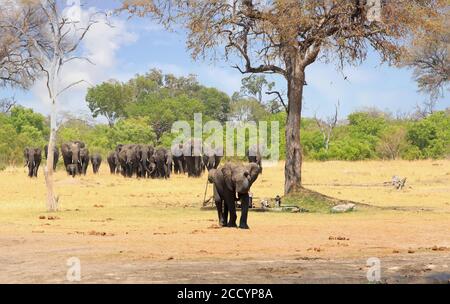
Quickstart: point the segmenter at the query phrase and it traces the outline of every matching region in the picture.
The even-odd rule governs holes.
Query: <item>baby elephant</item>
[[[71,177],[72,175],[73,179],[77,174],[78,172],[78,168],[77,164],[68,164],[67,167],[67,171]]]
[[[237,219],[235,202],[237,197],[241,202],[241,214],[239,228],[248,229],[247,220],[249,204],[249,192],[252,185],[256,180],[262,169],[255,163],[245,164],[241,164],[227,163],[223,166],[209,171],[208,181],[214,184],[214,199],[217,209],[220,226],[236,227],[236,219]],[[228,211],[230,214],[230,218],[228,222]]]
[[[93,173],[96,174],[98,173],[100,165],[101,165],[102,159],[101,155],[97,153],[94,153],[91,157],[91,161],[93,169]]]

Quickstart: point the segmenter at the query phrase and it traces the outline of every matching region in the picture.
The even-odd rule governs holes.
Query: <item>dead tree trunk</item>
[[[45,180],[47,189],[47,209],[50,213],[58,210],[58,200],[54,192],[53,166],[54,158],[54,149],[56,145],[56,100],[52,100],[52,106],[50,118],[50,136],[48,145],[48,149],[46,166],[44,169]]]

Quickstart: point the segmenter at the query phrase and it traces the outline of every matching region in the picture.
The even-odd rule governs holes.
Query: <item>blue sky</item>
[[[138,73],[144,73],[152,68],[159,68],[164,72],[179,75],[196,74],[202,84],[219,88],[229,94],[239,90],[242,75],[230,66],[237,62],[213,62],[193,61],[185,47],[185,38],[182,32],[170,33],[149,19],[132,18],[128,21],[127,16],[115,16],[111,20],[115,27],[111,28],[101,24],[95,26],[82,46],[81,53],[90,57],[97,64],[93,66],[83,62],[74,63],[62,72],[66,82],[74,81],[82,78],[88,80],[90,84],[94,85],[110,79],[126,81]],[[411,70],[394,68],[386,65],[380,65],[376,54],[370,53],[368,59],[361,65],[354,67],[346,67],[342,73],[336,70],[336,65],[317,62],[308,68],[306,74],[308,84],[305,88],[304,116],[311,116],[315,113],[323,117],[333,112],[335,104],[340,101],[340,118],[344,118],[348,113],[364,107],[374,107],[394,113],[412,111],[416,104],[421,102],[428,97],[418,93],[416,83],[412,80]],[[38,81],[28,92],[8,89],[0,89],[0,96],[9,96],[14,95],[20,104],[30,107],[44,114],[48,114],[48,105],[44,82]],[[87,84],[68,91],[61,96],[60,110],[77,114],[87,114],[89,111],[84,100]],[[442,109],[450,106],[448,95],[440,101],[438,108]],[[285,90],[285,84],[283,79],[275,77],[278,90]],[[105,2],[90,1],[87,6],[105,6]],[[343,74],[349,79],[344,81]]]

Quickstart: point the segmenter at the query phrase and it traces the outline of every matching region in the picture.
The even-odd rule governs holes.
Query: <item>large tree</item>
[[[302,156],[300,142],[300,126],[302,107],[302,99],[306,68],[313,63],[321,56],[325,59],[336,59],[339,66],[349,63],[357,63],[364,60],[370,47],[380,54],[383,61],[394,61],[398,59],[402,38],[410,31],[427,22],[426,16],[438,13],[437,6],[447,1],[423,0],[408,0],[384,1],[381,9],[381,1],[347,0],[173,0],[124,0],[123,9],[140,16],[152,15],[164,24],[169,26],[175,23],[184,27],[187,31],[187,46],[194,58],[212,56],[222,53],[226,59],[233,60],[241,59],[241,63],[234,66],[243,74],[261,73],[278,74],[286,79],[287,85],[288,110],[286,129],[285,194],[301,189],[301,174]]]

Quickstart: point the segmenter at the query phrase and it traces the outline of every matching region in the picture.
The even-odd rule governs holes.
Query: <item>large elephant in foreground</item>
[[[249,229],[247,222],[249,203],[249,192],[252,185],[256,180],[260,172],[260,168],[256,163],[244,164],[227,163],[220,168],[210,170],[208,176],[208,181],[214,184],[214,200],[216,205],[220,226],[236,227],[236,219],[237,219],[235,202],[237,197],[241,202],[241,215],[239,228],[245,229]],[[230,214],[230,218],[228,221],[228,211]]]
[[[59,158],[59,149],[55,146],[53,150],[53,169],[55,172],[56,168]],[[44,150],[45,157],[47,160],[48,156],[48,145],[45,145]]]
[[[184,157],[186,163],[186,167],[189,177],[200,177],[202,173],[203,164],[202,145],[202,139],[193,138],[185,143],[183,147],[183,151]]]
[[[68,165],[73,164],[77,165],[76,174],[81,174],[81,169],[80,150],[86,147],[84,143],[80,141],[72,141],[74,142],[63,143],[61,146],[61,151],[65,167],[68,174],[70,174],[73,169],[69,171]]]
[[[25,167],[26,165],[28,168],[28,175],[30,178],[35,177],[37,177],[37,173],[42,159],[42,152],[40,148],[34,148],[28,147],[24,149],[24,156],[26,163]]]

